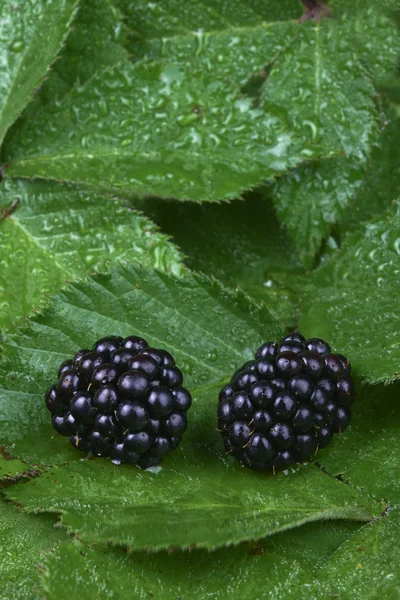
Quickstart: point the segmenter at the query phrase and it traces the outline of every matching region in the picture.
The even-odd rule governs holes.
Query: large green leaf
[[[393,200],[400,196],[400,157],[398,140],[400,132],[400,120],[393,109],[387,109],[389,122],[379,139],[379,146],[374,148],[367,162],[362,162],[357,158],[346,158],[342,157],[312,162],[308,165],[303,165],[286,176],[279,179],[272,187],[272,193],[279,217],[285,224],[296,245],[305,265],[312,266],[323,240],[328,239],[332,232],[340,238],[359,227],[359,223],[385,211]]]
[[[41,82],[45,75],[49,65],[53,61],[67,34],[77,2],[76,0],[60,0],[56,2],[50,2],[46,0],[27,0],[20,6],[13,0],[3,0],[0,5],[0,145],[6,132],[30,100],[31,95],[34,90]]]
[[[47,555],[42,575],[43,593],[48,600],[58,600],[62,595],[89,600],[99,597],[103,600],[113,599],[117,588],[119,600],[126,600],[150,597],[161,597],[167,600],[202,600],[206,597],[215,600],[228,595],[232,599],[253,600],[258,597],[279,600],[286,598],[308,598],[306,590],[314,580],[313,571],[324,563],[358,528],[356,524],[335,522],[321,524],[315,523],[274,536],[254,544],[242,544],[233,548],[217,550],[210,554],[206,551],[196,551],[189,553],[178,552],[168,556],[164,552],[144,557],[138,554],[128,556],[121,550],[113,549],[108,552],[78,544],[62,544],[52,553]]]
[[[367,176],[352,198],[344,219],[339,225],[338,230],[339,238],[343,238],[358,229],[361,223],[379,214],[383,213],[389,208],[392,201],[400,197],[400,147],[398,142],[400,137],[400,120],[393,109],[387,111],[390,120],[380,138],[379,147],[375,148],[367,165]]]
[[[123,46],[127,34],[127,30],[122,20],[122,16],[114,4],[114,0],[81,0],[81,7],[75,20],[73,29],[68,38],[66,46],[54,66],[56,73],[70,86],[77,82],[83,83],[89,79],[97,70],[118,64],[126,59],[128,54]]]
[[[396,382],[389,386],[380,385],[372,387],[367,386],[363,389],[361,399],[355,406],[355,412],[348,443],[342,438],[332,448],[330,452],[325,455],[321,461],[324,467],[330,472],[336,475],[340,474],[343,478],[348,479],[356,486],[363,489],[368,493],[389,502],[393,505],[400,502],[400,484],[397,474],[398,455],[400,451],[400,441],[399,437],[400,423],[400,415],[398,409],[398,401],[400,389],[400,384]]]
[[[34,516],[19,513],[16,507],[6,504],[3,499],[0,503],[0,569],[1,575],[0,600],[16,599],[21,600],[32,600],[41,597],[40,590],[38,565],[42,560],[42,552],[54,548],[63,537],[60,531],[54,528],[55,521],[53,517],[49,515]]]
[[[5,182],[0,190],[0,205],[6,211],[17,198],[19,203],[16,209],[0,221],[0,329],[7,330],[16,318],[26,315],[42,301],[43,295],[55,291],[68,279],[73,279],[87,272],[108,271],[110,262],[125,261],[152,266],[180,273],[182,269],[180,254],[164,235],[160,234],[152,223],[137,212],[122,208],[114,200],[82,192],[70,187],[42,182]]]
[[[306,289],[303,300],[304,313],[300,321],[300,328],[307,335],[318,335],[330,341],[336,347],[348,355],[358,374],[361,378],[370,383],[382,381],[390,382],[399,377],[400,346],[399,341],[400,319],[400,308],[398,290],[398,277],[400,265],[400,204],[396,203],[383,217],[373,219],[347,238],[341,250],[312,275],[312,285]]]
[[[215,281],[192,275],[181,279],[162,273],[127,267],[71,287],[49,303],[44,313],[34,318],[26,332],[6,343],[3,355],[0,398],[0,435],[5,444],[10,442],[12,454],[41,465],[60,464],[36,479],[8,489],[6,494],[22,503],[27,510],[41,510],[61,513],[63,523],[87,540],[94,542],[110,540],[137,548],[199,545],[213,547],[260,537],[313,520],[339,518],[366,520],[381,509],[374,500],[329,476],[312,464],[305,465],[289,475],[270,477],[247,470],[225,455],[215,423],[218,390],[235,368],[246,360],[263,339],[280,335],[281,331],[266,307],[253,306],[242,293],[232,294]],[[170,349],[185,374],[185,384],[193,392],[194,404],[189,415],[189,429],[180,448],[166,459],[161,472],[143,472],[129,466],[118,467],[106,460],[81,460],[82,454],[72,448],[65,438],[52,439],[52,431],[43,401],[43,392],[53,379],[58,364],[77,350],[110,333],[125,335],[134,332],[143,336],[152,344]]]
[[[343,38],[347,37],[359,50],[361,60],[363,64],[373,77],[378,83],[385,75],[394,73],[397,68],[400,55],[400,31],[395,19],[395,12],[399,10],[398,0],[351,0],[332,0],[331,4],[335,15],[339,20]]]
[[[282,22],[295,19],[301,16],[301,8],[297,0],[281,0],[277,3],[273,0],[254,0],[250,3],[246,0],[204,0],[200,3],[196,0],[187,0],[183,3],[179,0],[165,0],[161,3],[149,3],[144,0],[117,0],[118,5],[121,9],[131,30],[128,47],[134,57],[148,56],[159,57],[162,50],[163,40],[180,36],[187,36],[189,32],[203,31],[208,32],[217,32],[228,29],[252,28],[264,23]]]
[[[271,276],[275,271],[302,272],[301,265],[294,248],[285,230],[280,225],[270,201],[264,191],[245,195],[245,200],[207,206],[191,203],[169,202],[145,199],[135,202],[135,206],[142,207],[146,212],[164,231],[173,236],[173,241],[179,246],[186,258],[185,262],[193,270],[213,275],[225,284],[231,287],[239,286],[256,300],[263,301],[286,325],[295,324],[297,297],[282,286],[276,284]]]
[[[5,156],[9,163],[8,176],[51,178],[79,182],[98,188],[110,188],[122,194],[150,194],[181,199],[214,200],[235,197],[243,190],[285,171],[308,159],[345,153],[363,158],[377,137],[378,115],[374,103],[374,90],[351,44],[340,46],[340,30],[334,21],[325,21],[321,24],[296,24],[292,21],[264,22],[261,14],[257,24],[237,29],[228,25],[222,30],[165,38],[161,43],[159,60],[152,62],[137,62],[97,74],[84,86],[75,88],[64,100],[47,106],[10,139]],[[255,106],[251,96],[245,96],[245,85],[254,73],[263,71],[268,65],[270,72]]]
[[[309,595],[315,589],[323,591],[321,598],[336,597],[359,599],[372,598],[377,599],[382,597],[386,599],[398,600],[400,591],[400,562],[398,553],[392,550],[397,549],[400,532],[400,511],[398,506],[385,517],[364,526],[357,532],[330,557],[318,574],[318,585],[308,590]]]
[[[363,183],[366,176],[365,165],[357,158],[335,158],[317,161],[303,165],[286,176],[278,180],[272,187],[272,194],[279,218],[286,226],[298,250],[305,267],[312,267],[323,240],[330,235],[333,225],[340,221],[347,214],[349,202],[355,192]]]

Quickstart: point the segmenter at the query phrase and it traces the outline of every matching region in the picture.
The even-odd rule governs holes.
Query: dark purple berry
[[[283,471],[289,468],[293,464],[295,460],[292,452],[288,450],[284,450],[277,453],[276,457],[272,460],[273,469],[276,471]]]
[[[53,385],[45,394],[45,403],[47,408],[53,415],[57,415],[61,416],[64,414],[66,405],[64,400],[58,395],[57,390],[57,386]],[[68,399],[67,404],[68,406]]]
[[[131,402],[127,402],[124,404],[120,404],[116,412],[116,417],[118,422],[122,427],[132,431],[138,431],[146,426],[149,416],[148,411],[140,404]]]
[[[159,367],[157,363],[151,356],[143,354],[139,354],[134,357],[131,361],[129,366],[131,370],[135,370],[144,372],[150,379],[156,377],[159,373]]]
[[[314,385],[313,380],[307,375],[303,374],[301,375],[297,375],[289,379],[287,383],[287,387],[291,392],[295,394],[298,399],[303,400],[307,400],[310,398],[313,391]]]
[[[78,368],[78,373],[88,382],[90,382],[93,373],[95,369],[103,364],[104,360],[101,354],[94,352],[90,352],[81,357]]]
[[[222,388],[219,394],[219,402],[222,402],[231,398],[234,392],[233,386],[231,384],[227,384],[224,388]]]
[[[324,390],[318,386],[316,386],[312,394],[309,402],[312,407],[315,411],[321,412],[325,412],[329,402],[329,398]]]
[[[73,359],[73,367],[76,371],[77,370],[81,361],[82,357],[86,355],[87,354],[91,353],[91,350],[89,349],[80,349],[75,355]]]
[[[236,392],[233,396],[230,402],[233,412],[238,419],[243,419],[245,420],[250,418],[253,411],[253,407],[251,402],[249,396],[248,392]]]
[[[263,409],[267,408],[271,406],[276,396],[276,390],[269,381],[260,380],[252,385],[250,392],[250,399],[252,404],[257,408]]]
[[[127,371],[119,377],[117,387],[121,398],[131,400],[143,399],[146,395],[150,388],[149,383],[149,379],[144,372],[136,370],[134,371]]]
[[[351,409],[347,406],[339,406],[334,422],[336,429],[339,433],[343,433],[347,428],[350,422],[351,418]]]
[[[268,342],[260,346],[256,352],[255,357],[256,359],[263,358],[267,356],[275,357],[277,353],[277,344],[273,342]]]
[[[261,379],[265,379],[269,380],[275,377],[277,373],[276,366],[276,359],[270,356],[265,356],[265,357],[258,359],[255,364],[256,368],[256,372],[260,377]]]
[[[111,362],[118,367],[120,371],[129,369],[130,363],[137,354],[134,350],[129,349],[122,347],[112,353],[111,358]]]
[[[116,336],[109,336],[101,339],[96,342],[93,347],[93,351],[102,354],[104,359],[108,361],[111,357],[112,353],[119,349],[123,342],[123,338]]]
[[[143,350],[148,347],[148,345],[146,341],[142,338],[135,336],[129,336],[123,340],[122,345],[123,347],[133,351],[137,354],[139,354]]]
[[[124,443],[118,442],[114,444],[111,454],[111,458],[118,463],[135,464],[139,461],[139,454],[130,451],[126,448]]]
[[[89,438],[89,444],[92,451],[95,455],[103,456],[107,456],[111,452],[113,445],[111,439],[104,436],[101,432],[95,430],[90,433]]]
[[[340,361],[342,365],[345,375],[350,375],[351,373],[352,368],[350,363],[348,359],[344,356],[340,354],[336,354],[336,356]]]
[[[313,454],[314,454],[317,448],[317,441],[313,434],[307,433],[301,433],[296,435],[296,437],[293,448],[299,460],[304,460],[309,458]]]
[[[107,414],[113,414],[119,403],[118,392],[117,388],[112,385],[106,385],[99,388],[96,392],[93,399],[93,406],[98,409],[102,413]]]
[[[275,448],[279,450],[283,450],[291,447],[294,441],[295,437],[294,431],[292,427],[288,424],[281,422],[277,422],[270,430],[268,436]]]
[[[183,374],[178,367],[169,365],[161,368],[161,375],[160,380],[162,385],[172,388],[181,387],[183,380]]]
[[[348,406],[351,406],[355,400],[356,396],[356,392],[355,387],[350,377],[346,376],[337,381],[336,388],[336,396],[339,403],[344,404]]]
[[[171,391],[164,387],[156,387],[158,388],[153,388],[148,397],[147,402],[150,414],[152,416],[157,418],[164,417],[171,413],[174,407],[175,401],[174,397]]]
[[[321,449],[325,448],[331,441],[334,433],[333,428],[331,425],[324,425],[318,430],[316,439],[317,439],[318,448]]]
[[[285,342],[292,341],[302,344],[304,344],[306,340],[305,340],[304,336],[297,332],[293,332],[286,335],[281,339],[279,343],[281,344]]]
[[[231,406],[228,401],[224,401],[219,404],[218,409],[218,426],[220,431],[226,430],[229,425],[234,421],[235,417]]]
[[[306,341],[306,347],[308,350],[317,352],[319,354],[326,354],[331,352],[331,348],[329,344],[322,339],[320,338],[311,338]]]
[[[291,418],[295,414],[298,404],[296,397],[293,393],[289,392],[285,392],[278,395],[274,401],[273,410],[275,416],[277,420],[287,420]]]
[[[245,446],[248,442],[250,437],[251,431],[250,427],[243,421],[234,421],[228,429],[228,433],[229,439],[233,447],[237,448]]]
[[[301,354],[301,358],[303,362],[304,368],[305,373],[309,376],[315,380],[317,380],[321,377],[325,367],[325,362],[323,358],[320,354],[315,351],[310,351],[308,350]]]
[[[154,440],[151,447],[148,451],[147,454],[151,457],[155,458],[160,459],[166,455],[166,454],[172,450],[172,445],[170,439],[161,436],[157,436]]]
[[[183,435],[187,428],[187,420],[185,414],[178,412],[173,412],[167,417],[160,427],[160,433],[165,436],[170,438]]]
[[[86,392],[77,392],[73,397],[70,404],[70,412],[79,423],[85,424],[89,424],[93,423],[97,414],[97,409],[93,406],[93,402],[92,395]]]
[[[299,406],[292,419],[292,424],[294,428],[297,432],[305,433],[311,430],[313,426],[314,414],[310,407],[304,404]]]
[[[273,421],[272,417],[270,413],[266,411],[262,411],[258,410],[258,411],[254,413],[253,421],[252,422],[252,426],[255,430],[267,433],[273,425]]]
[[[95,369],[92,375],[91,380],[91,386],[96,390],[103,386],[116,384],[119,377],[119,369],[115,364],[111,363],[105,363]]]
[[[185,412],[189,409],[192,403],[192,398],[190,393],[187,389],[180,387],[182,388],[176,388],[172,390],[173,397],[175,397],[174,404],[175,409]]]
[[[70,371],[73,369],[73,360],[65,360],[60,366],[58,372],[58,378],[60,378],[65,372]]]
[[[100,432],[106,437],[110,437],[117,438],[121,431],[119,426],[114,416],[109,415],[105,414],[97,414],[94,423],[94,429]]]
[[[279,353],[288,352],[292,352],[296,354],[300,354],[304,352],[305,348],[304,344],[294,341],[288,341],[281,343],[279,346]]]
[[[334,396],[336,389],[336,383],[334,380],[327,378],[323,378],[318,381],[318,388],[323,389],[327,397],[327,398],[332,399]]]
[[[330,378],[338,378],[344,375],[344,369],[341,360],[334,354],[328,354],[324,356],[325,366],[325,375]]]
[[[135,433],[128,432],[123,436],[123,441],[127,449],[138,454],[142,454],[148,450],[151,446],[153,442],[153,438],[148,432],[144,431],[133,432]]]
[[[58,381],[57,390],[57,395],[65,400],[70,399],[75,392],[86,389],[86,384],[82,377],[80,377],[75,371],[71,370],[63,373],[60,377]]]
[[[278,374],[282,377],[286,379],[290,378],[302,372],[303,368],[303,364],[301,359],[299,355],[292,352],[284,352],[279,354],[276,359],[276,366]]]
[[[255,462],[253,463],[260,464],[265,463],[269,461],[273,458],[275,454],[275,450],[273,446],[269,440],[263,435],[257,434],[252,435],[248,444],[245,451],[248,459],[250,463]]]

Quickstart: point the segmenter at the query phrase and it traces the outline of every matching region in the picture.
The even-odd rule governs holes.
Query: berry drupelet
[[[187,427],[186,413],[192,401],[189,391],[182,386],[183,378],[181,371],[176,367],[174,359],[166,350],[150,348],[144,339],[134,336],[127,337],[109,336],[96,341],[92,349],[80,349],[71,360],[64,361],[58,370],[58,382],[46,392],[45,403],[52,416],[52,424],[56,431],[63,436],[69,436],[73,447],[96,456],[109,457],[116,463],[132,463],[144,469],[159,464],[164,456],[178,446]]]
[[[348,427],[351,417],[350,407],[356,398],[355,387],[350,377],[351,365],[344,355],[332,353],[328,343],[318,338],[305,339],[300,333],[291,333],[281,339],[279,343],[267,342],[257,350],[254,360],[247,362],[234,373],[230,382],[219,392],[218,427],[222,435],[226,450],[244,465],[255,469],[284,470],[293,464],[307,460],[318,450],[328,445],[332,439],[334,433],[341,433]]]

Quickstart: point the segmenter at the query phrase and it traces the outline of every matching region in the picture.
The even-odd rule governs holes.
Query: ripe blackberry
[[[347,358],[340,354],[333,354],[328,343],[318,338],[305,339],[300,333],[292,333],[282,338],[279,343],[267,342],[256,351],[254,360],[247,362],[235,371],[229,383],[223,387],[219,394],[218,417],[218,427],[222,435],[226,451],[246,466],[256,469],[283,470],[294,464],[308,459],[320,449],[328,445],[334,434],[343,432],[349,425],[351,418],[350,408],[356,397],[355,387],[350,377],[351,366]]]
[[[118,336],[108,336],[97,341],[92,348],[79,350],[71,359],[63,362],[58,371],[58,383],[51,386],[45,395],[45,403],[52,416],[52,425],[60,435],[69,436],[72,444],[76,449],[102,457],[110,457],[114,462],[135,464],[141,468],[158,465],[163,457],[178,446],[187,427],[186,413],[192,402],[190,392],[182,386],[183,376],[171,354],[165,350],[150,348],[145,340],[136,336],[130,336],[124,339]],[[343,423],[344,417],[335,413],[334,418]],[[348,385],[340,391],[347,395]],[[228,398],[230,390],[225,390]]]

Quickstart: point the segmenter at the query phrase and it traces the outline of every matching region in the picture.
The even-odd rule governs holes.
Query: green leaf
[[[107,552],[79,544],[60,544],[54,552],[47,554],[42,575],[43,593],[48,600],[58,600],[62,595],[90,600],[100,597],[104,600],[113,599],[114,590],[118,589],[120,600],[162,596],[166,600],[186,599],[201,600],[207,597],[213,600],[229,595],[233,599],[252,600],[259,598],[261,581],[263,596],[275,600],[292,597],[300,598],[299,593],[304,589],[301,584],[305,579],[309,583],[313,581],[313,570],[324,563],[337,548],[358,528],[357,524],[335,522],[309,524],[253,544],[241,544],[236,547],[221,549],[211,553],[199,550],[189,553],[176,552],[168,556],[164,553],[151,554],[144,557],[139,554],[127,555],[120,549],[111,549]]]
[[[371,74],[376,82],[380,82],[386,75],[390,75],[397,70],[400,53],[400,31],[393,14],[400,8],[397,0],[351,0],[334,0],[333,4],[335,16],[339,20],[342,36],[350,40],[358,50],[362,62]]]
[[[74,20],[72,29],[58,57],[40,89],[36,89],[32,100],[8,133],[5,144],[27,121],[35,119],[37,111],[50,102],[58,100],[67,94],[75,83],[84,83],[98,70],[120,63],[128,57],[128,52],[123,46],[126,36],[126,28],[123,23],[122,16],[110,0],[85,0],[80,3],[80,8]]]
[[[217,32],[231,28],[234,34],[239,29],[256,27],[262,23],[282,22],[296,19],[301,16],[301,8],[297,0],[282,0],[278,3],[272,0],[254,0],[250,3],[246,0],[221,0],[217,3],[211,0],[204,0],[200,3],[196,0],[187,0],[183,3],[179,0],[165,0],[161,3],[149,3],[144,0],[118,0],[118,4],[126,19],[130,32],[128,48],[134,57],[149,56],[158,57],[162,48],[163,40],[180,36],[187,36],[189,32],[203,31],[208,32]]]
[[[376,215],[384,213],[389,207],[392,201],[400,197],[400,149],[398,141],[400,136],[400,120],[393,109],[387,111],[390,120],[380,138],[379,147],[375,148],[367,165],[367,176],[351,200],[350,207],[347,211],[343,220],[338,226],[338,235],[343,238],[358,229],[361,223],[368,220]]]
[[[122,20],[122,15],[114,5],[114,0],[84,0],[75,20],[73,29],[68,38],[66,46],[54,66],[56,73],[71,87],[77,82],[84,83],[98,70],[123,62],[128,57],[128,53],[123,47],[127,33],[126,28]]]
[[[181,449],[165,461],[163,469],[159,472],[139,472],[135,467],[119,466],[104,460],[75,460],[67,465],[53,468],[39,477],[6,490],[7,497],[16,500],[29,512],[50,512],[62,515],[59,520],[69,531],[88,543],[105,543],[109,541],[135,550],[197,547],[214,548],[259,538],[317,520],[340,519],[367,521],[380,514],[384,507],[366,495],[325,474],[311,463],[296,471],[273,478],[253,472],[233,463],[220,452],[194,444],[193,436],[188,435]],[[195,416],[189,425],[196,428]]]
[[[334,225],[348,215],[348,205],[357,188],[363,184],[365,177],[365,165],[357,158],[347,158],[342,157],[318,161],[303,165],[286,176],[278,180],[272,187],[273,199],[280,219],[286,226],[298,250],[304,265],[309,268],[313,266],[317,254],[324,239],[328,238]]]
[[[238,286],[258,301],[264,301],[272,312],[286,325],[295,324],[297,297],[273,280],[273,272],[281,270],[290,273],[303,271],[293,246],[285,230],[280,226],[271,202],[263,190],[245,196],[245,201],[237,201],[230,203],[203,205],[147,199],[135,202],[135,206],[141,207],[164,231],[173,236],[173,241],[179,246],[186,257],[185,261],[192,270],[211,274],[230,287]]]
[[[18,199],[19,203],[12,213],[0,220],[0,307],[0,328],[7,332],[15,319],[27,314],[41,302],[44,294],[54,291],[68,279],[73,279],[87,272],[108,271],[110,262],[125,261],[171,270],[177,273],[182,271],[180,254],[163,234],[158,233],[154,225],[139,213],[122,208],[114,200],[82,192],[73,188],[44,182],[5,182],[0,189],[0,205],[5,212]]]
[[[317,589],[322,592],[321,598],[339,597],[346,598],[351,590],[351,599],[377,598],[381,597],[395,600],[399,596],[400,582],[399,572],[400,564],[398,553],[392,550],[397,547],[400,531],[400,510],[396,506],[388,515],[361,528],[341,547],[332,555],[318,574],[319,585]],[[312,587],[308,594],[314,591]]]
[[[66,36],[77,4],[76,0],[61,0],[49,3],[45,0],[29,0],[19,7],[14,0],[3,0],[0,6],[0,135],[0,145],[6,132],[28,103],[33,91],[42,81],[49,65],[54,59]]]
[[[193,33],[164,39],[160,51],[160,61],[139,62],[96,74],[85,86],[77,87],[61,102],[56,102],[46,107],[10,139],[5,156],[9,166],[7,174],[12,177],[34,177],[67,180],[103,189],[111,189],[121,194],[149,194],[180,199],[215,200],[235,197],[242,191],[284,172],[303,161],[345,153],[363,158],[377,137],[378,116],[373,97],[375,92],[351,45],[339,48],[340,32],[333,21],[301,25],[290,22],[264,23],[261,18],[258,25],[241,28],[227,27],[220,31]],[[268,72],[268,77],[258,100],[245,95],[246,84],[254,73],[263,73],[263,82]]]
[[[214,281],[193,274],[181,279],[163,273],[125,267],[71,287],[49,303],[44,313],[34,318],[25,332],[7,343],[3,352],[0,398],[0,434],[5,443],[12,443],[11,453],[33,463],[61,465],[22,485],[11,486],[5,493],[23,504],[27,510],[43,510],[62,514],[62,522],[89,542],[112,540],[139,549],[197,545],[211,548],[239,541],[257,538],[313,520],[342,518],[368,521],[380,508],[373,499],[326,475],[314,465],[308,464],[286,476],[269,477],[243,468],[224,454],[215,422],[218,391],[236,367],[251,357],[254,350],[266,337],[276,338],[282,332],[266,308],[252,305],[242,293],[230,293]],[[74,449],[65,438],[52,439],[52,430],[43,401],[43,392],[54,379],[58,364],[77,350],[110,333],[125,335],[134,332],[143,336],[153,345],[170,349],[185,374],[185,385],[193,392],[194,404],[189,415],[190,426],[179,449],[167,458],[160,472],[144,472],[128,466],[117,466],[106,460],[81,460],[82,454]]]
[[[305,335],[317,335],[330,341],[335,348],[346,353],[360,377],[371,384],[381,381],[391,382],[399,377],[400,346],[399,341],[399,320],[400,308],[398,296],[398,276],[400,265],[400,204],[396,203],[383,217],[372,220],[348,237],[339,252],[313,274],[311,284],[304,293],[303,304],[304,312],[299,325]]]
[[[325,455],[321,462],[326,469],[335,475],[339,474],[359,488],[363,488],[368,493],[389,502],[393,505],[400,502],[400,484],[397,474],[397,458],[400,451],[399,431],[400,423],[400,416],[398,410],[398,401],[400,386],[397,382],[389,386],[380,385],[372,387],[366,386],[362,391],[361,401],[354,404],[354,415],[348,440],[340,437],[337,442]]]
[[[15,506],[6,504],[3,499],[0,503],[0,569],[1,575],[0,600],[8,600],[18,598],[18,600],[32,600],[41,598],[40,589],[38,563],[42,561],[42,551],[54,549],[63,536],[54,526],[54,518],[49,515],[34,516],[19,513]]]

